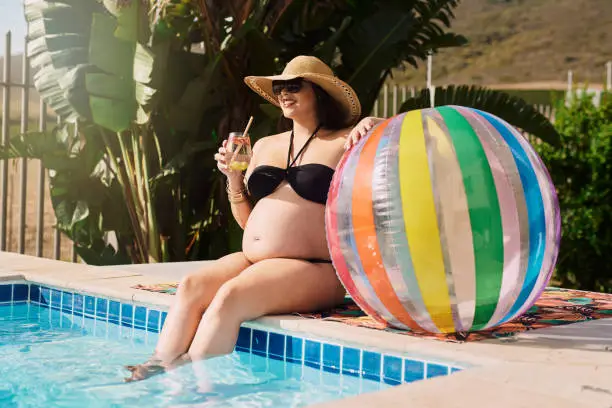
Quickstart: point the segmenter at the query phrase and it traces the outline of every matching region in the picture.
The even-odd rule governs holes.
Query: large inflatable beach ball
[[[560,236],[560,218],[557,197],[549,175],[533,148],[517,130],[498,117],[475,109],[456,106],[445,106],[400,114],[387,120],[376,127],[342,158],[330,188],[326,211],[326,232],[332,260],[340,280],[356,303],[370,316],[397,328],[446,333],[481,330],[501,324],[522,314],[534,304],[550,279],[558,252]]]

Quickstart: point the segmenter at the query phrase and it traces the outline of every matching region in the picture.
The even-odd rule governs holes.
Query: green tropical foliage
[[[340,78],[348,82],[358,92],[365,114],[370,112],[383,83],[391,76],[391,70],[405,61],[415,66],[432,50],[463,45],[466,39],[449,31],[457,0],[27,0],[24,9],[29,25],[28,51],[35,74],[35,88],[66,123],[47,134],[32,133],[14,136],[0,152],[0,157],[27,157],[41,159],[51,176],[51,194],[59,228],[74,240],[78,254],[89,263],[97,264],[211,259],[240,248],[241,232],[232,219],[224,190],[224,179],[216,170],[213,156],[221,139],[231,131],[243,129],[249,116],[256,118],[250,132],[255,139],[277,130],[280,112],[244,86],[244,76],[278,74],[289,60],[300,54],[316,55],[331,66]],[[117,244],[109,247],[105,238],[114,234]]]
[[[561,135],[560,148],[555,148],[545,144],[539,144],[535,146],[550,172],[553,182],[557,189],[561,212],[562,237],[559,258],[554,278],[557,284],[564,287],[607,292],[612,292],[612,268],[608,258],[612,250],[612,93],[603,94],[600,107],[594,106],[592,96],[585,93],[580,97],[574,96],[569,106],[560,105],[556,112],[555,124]]]

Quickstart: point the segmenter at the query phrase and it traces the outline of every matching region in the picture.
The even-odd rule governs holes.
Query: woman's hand
[[[362,119],[358,124],[354,126],[348,135],[344,146],[346,150],[351,148],[375,126],[385,120],[384,118],[371,117],[367,117]]]
[[[229,165],[232,159],[233,151],[227,148],[227,140],[223,140],[222,145],[218,150],[214,157],[217,162],[217,166],[221,173],[222,173],[227,177],[229,181],[233,181],[237,180],[242,179],[242,170],[234,170],[230,169]]]

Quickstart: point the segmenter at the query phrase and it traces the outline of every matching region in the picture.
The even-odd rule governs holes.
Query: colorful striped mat
[[[548,287],[533,307],[518,318],[493,329],[467,333],[441,334],[425,333],[394,329],[377,322],[365,314],[348,296],[343,304],[333,309],[316,313],[304,314],[298,314],[305,318],[322,319],[339,322],[349,325],[392,332],[404,335],[408,335],[454,342],[476,341],[480,340],[511,337],[521,332],[549,327],[605,318],[612,318],[612,294],[599,293]],[[155,285],[138,285],[133,288],[154,292],[172,294],[176,292],[177,284],[157,284]]]

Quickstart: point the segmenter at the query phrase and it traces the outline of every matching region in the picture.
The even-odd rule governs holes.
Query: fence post
[[[41,160],[39,163],[38,195],[37,216],[36,254],[37,257],[43,257],[44,227],[44,207],[46,172]],[[39,122],[39,132],[46,132],[46,123],[47,119],[46,112],[47,112],[46,105],[40,97]]]
[[[20,185],[19,232],[18,253],[23,254],[25,253],[25,241],[26,219],[27,197],[27,181],[28,159],[26,158],[19,159],[21,163]],[[22,93],[21,124],[21,134],[26,133],[28,129],[29,115],[30,72],[29,65],[29,61],[27,56],[27,52],[24,51],[22,62],[22,86],[23,84]],[[27,49],[27,37],[24,42],[25,46],[24,50]]]
[[[53,255],[54,259],[59,260],[61,256],[61,233],[59,229],[58,225],[56,225],[54,229],[54,244]],[[61,118],[58,114],[56,117],[57,121],[57,125],[61,125]],[[57,220],[56,219],[56,224],[57,224]]]
[[[573,74],[572,70],[568,70],[567,79],[567,91],[565,100],[566,102],[566,106],[569,106],[573,97]]]
[[[383,88],[383,116],[384,118],[388,118],[388,86],[386,83]]]
[[[393,116],[397,114],[398,106],[398,86],[396,83],[393,88],[393,99],[392,112],[392,116]]]
[[[3,88],[2,130],[2,145],[6,145],[8,141],[9,128],[10,124],[10,86],[11,74],[10,70],[11,66],[11,33],[9,30],[5,37],[4,73],[3,76],[4,81]],[[0,251],[5,251],[7,248],[7,240],[6,235],[7,231],[8,185],[8,160],[1,160],[1,167],[2,170],[0,184]]]
[[[426,85],[427,89],[431,89],[432,83],[432,71],[433,59],[433,55],[431,51],[428,52],[427,61],[427,70]]]
[[[76,250],[76,246],[73,240],[71,247],[71,259],[73,263],[77,263],[78,259],[78,256]],[[78,121],[76,121],[74,127],[74,140],[78,140],[79,138],[79,126]]]

